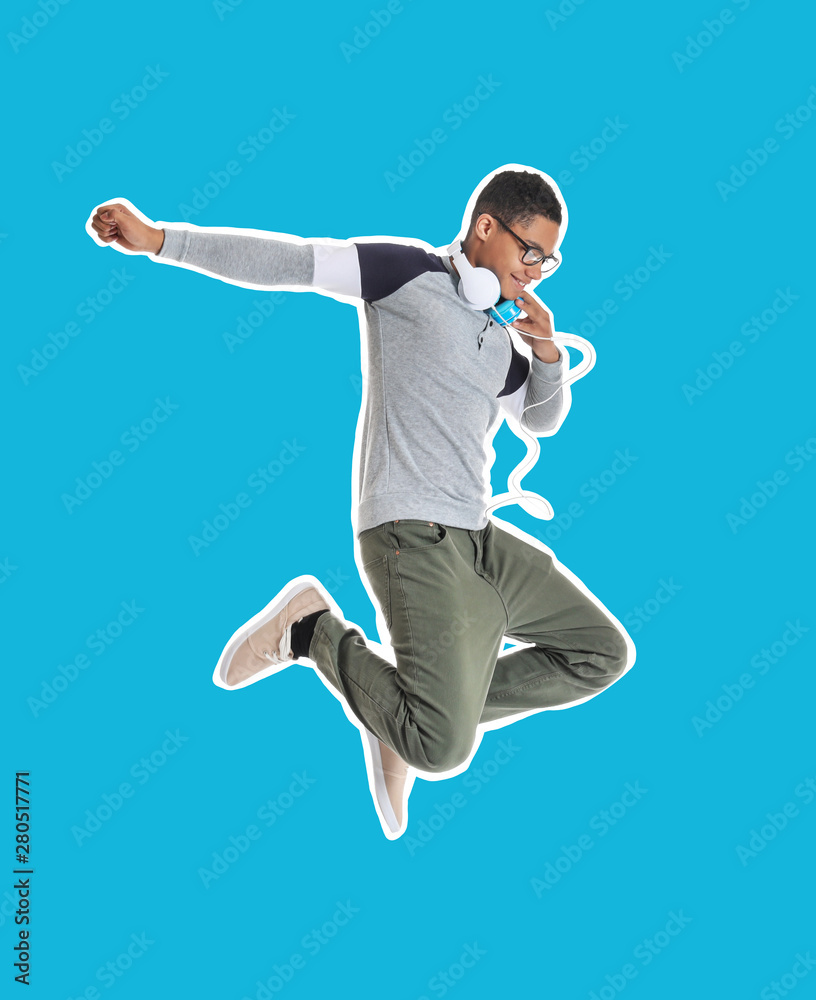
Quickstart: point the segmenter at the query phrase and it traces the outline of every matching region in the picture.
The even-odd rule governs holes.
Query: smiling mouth
[[[511,275],[512,278],[515,284],[522,289],[524,289],[525,288],[527,283],[523,283],[513,275]]]

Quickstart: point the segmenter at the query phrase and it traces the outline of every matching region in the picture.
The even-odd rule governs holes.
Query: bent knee
[[[473,740],[466,742],[451,736],[452,737],[424,741],[421,747],[413,755],[413,760],[407,762],[418,770],[430,773],[443,773],[454,769],[466,761],[472,749]]]
[[[616,627],[611,625],[603,628],[601,640],[596,652],[601,655],[604,669],[610,683],[624,674],[632,664],[633,660],[625,635]]]

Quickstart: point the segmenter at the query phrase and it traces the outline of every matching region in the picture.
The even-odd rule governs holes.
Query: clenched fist
[[[145,252],[158,253],[164,242],[164,230],[149,225],[122,203],[112,203],[98,207],[91,218],[90,222],[100,241],[107,244],[114,243],[119,247],[132,252]]]

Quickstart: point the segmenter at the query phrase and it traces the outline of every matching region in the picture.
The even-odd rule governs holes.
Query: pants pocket
[[[437,522],[422,521],[415,519],[402,519],[386,523],[385,528],[386,535],[390,538],[394,549],[401,554],[428,549],[444,543],[448,535],[447,527]]]

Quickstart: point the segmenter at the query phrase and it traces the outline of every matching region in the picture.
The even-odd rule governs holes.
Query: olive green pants
[[[318,620],[308,655],[328,681],[338,689],[363,725],[413,767],[429,773],[454,769],[471,755],[478,724],[587,699],[610,686],[634,661],[632,642],[598,605],[558,569],[550,555],[490,521],[481,531],[450,527],[438,523],[408,519],[385,523],[360,533],[361,564],[383,613],[396,659],[396,666],[370,649],[361,633],[330,612]],[[502,652],[505,638],[530,645]]]

